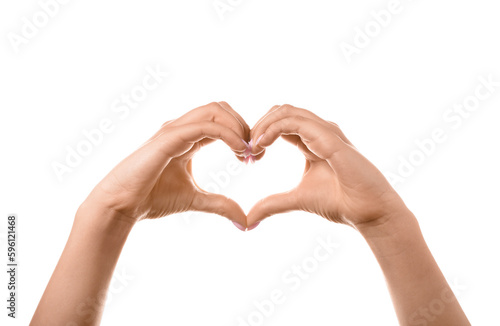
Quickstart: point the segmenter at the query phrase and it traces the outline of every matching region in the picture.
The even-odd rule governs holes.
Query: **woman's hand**
[[[271,215],[297,210],[301,210],[317,214],[331,221],[350,225],[356,228],[385,222],[394,214],[406,210],[404,203],[379,170],[357,151],[336,124],[324,120],[309,111],[288,105],[273,107],[256,125],[250,133],[254,144],[253,152],[257,160],[263,157],[265,149],[276,141],[280,136],[298,147],[307,159],[302,181],[296,188],[288,192],[271,196],[262,200],[253,207],[247,217],[248,225],[252,226]]]
[[[225,101],[200,107],[175,120],[165,123],[159,131],[147,142],[113,169],[94,189],[80,209],[87,207],[100,207],[117,214],[123,219],[133,223],[142,219],[152,219],[191,210],[219,214],[246,228],[246,215],[237,203],[221,195],[208,193],[200,188],[193,179],[191,168],[193,155],[204,146],[218,139],[223,140],[242,161],[247,147],[243,141],[249,138],[250,129],[243,119]]]
[[[377,168],[361,155],[335,124],[325,121],[308,111],[286,105],[274,108],[255,126],[251,133],[254,153],[259,160],[264,154],[264,150],[281,136],[298,147],[306,157],[306,167],[302,181],[296,188],[289,192],[268,197],[255,205],[247,216],[248,224],[253,227],[266,217],[276,214],[294,210],[301,210],[315,213],[331,221],[350,225],[358,230],[368,243],[379,263],[385,276],[398,318],[401,325],[470,325],[464,313],[434,259],[425,242],[416,219]],[[422,311],[431,305],[438,299],[444,305],[443,312],[428,319],[423,318]]]

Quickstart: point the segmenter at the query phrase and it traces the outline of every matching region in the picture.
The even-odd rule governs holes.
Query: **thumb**
[[[286,213],[292,211],[300,210],[297,194],[295,190],[293,190],[288,192],[272,195],[259,201],[250,211],[247,217],[247,221],[250,230],[256,227],[262,220],[266,218],[277,214]]]
[[[243,231],[245,231],[247,227],[246,216],[242,208],[233,200],[222,195],[204,192],[196,192],[191,208],[192,210],[197,211],[216,214],[227,218],[234,223],[236,227]]]

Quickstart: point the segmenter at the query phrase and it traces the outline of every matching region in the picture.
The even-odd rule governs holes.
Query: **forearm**
[[[30,325],[98,325],[100,321],[108,287],[119,256],[132,226],[129,222],[121,221],[110,212],[87,205],[82,205],[77,214],[68,241],[54,272],[41,300]]]
[[[358,228],[366,240],[376,257],[384,273],[400,324],[405,325],[418,325],[423,326],[440,325],[451,325],[455,326],[470,325],[457,300],[439,268],[426,244],[417,221],[411,212],[403,211],[386,222],[375,226]]]

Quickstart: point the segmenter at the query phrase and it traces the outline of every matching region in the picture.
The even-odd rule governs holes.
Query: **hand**
[[[262,158],[266,149],[280,137],[297,146],[305,156],[306,162],[303,179],[296,188],[288,192],[271,196],[260,201],[252,208],[247,217],[248,225],[254,225],[272,215],[298,210],[314,213],[334,222],[350,225],[356,228],[385,222],[389,218],[395,213],[406,209],[404,203],[379,170],[364,157],[358,151],[345,136],[336,124],[324,120],[309,111],[288,105],[273,107],[256,125],[251,132],[253,143],[252,152],[258,160]]]
[[[219,214],[246,228],[246,215],[237,203],[221,195],[208,193],[201,189],[194,181],[191,168],[193,155],[204,146],[221,138],[235,153],[241,161],[247,148],[242,139],[248,139],[250,129],[243,119],[225,102],[211,104],[195,109],[178,119],[165,123],[159,131],[147,142],[113,169],[95,188],[82,206],[87,207],[99,207],[115,212],[124,219],[133,223],[142,219],[152,219],[191,210]]]

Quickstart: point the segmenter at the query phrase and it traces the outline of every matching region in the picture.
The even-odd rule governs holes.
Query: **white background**
[[[0,150],[0,215],[19,214],[20,287],[19,320],[11,321],[2,307],[1,325],[27,325],[64,247],[77,208],[100,178],[154,133],[165,122],[212,101],[228,101],[252,126],[272,105],[288,103],[311,110],[326,119],[337,122],[352,142],[385,173],[397,173],[401,158],[409,158],[417,148],[414,141],[429,138],[436,127],[445,131],[447,138],[396,188],[418,219],[431,249],[473,325],[500,325],[499,192],[500,87],[457,127],[442,117],[445,112],[473,94],[481,77],[500,81],[499,5],[491,0],[458,1],[400,0],[401,11],[348,63],[340,47],[342,41],[352,44],[357,30],[375,19],[369,13],[387,8],[390,1],[276,1],[254,0],[233,1],[233,10],[220,17],[211,0],[185,1],[68,1],[17,53],[8,36],[21,35],[25,17],[29,20],[42,9],[36,0],[24,1],[2,1],[0,5]],[[253,302],[267,300],[275,289],[284,292],[287,299],[258,325],[397,325],[397,321],[380,269],[363,239],[353,230],[302,212],[269,218],[253,231],[243,234],[224,218],[206,214],[187,214],[139,223],[131,234],[120,259],[111,296],[102,325],[205,325],[238,326],[238,317],[246,320],[256,309]],[[259,164],[244,168],[225,185],[218,187],[220,192],[236,199],[246,211],[261,197],[292,188],[300,179],[304,161],[295,148],[278,141]],[[54,162],[64,163],[68,145],[73,148],[84,139],[83,132],[97,127],[104,117],[112,120],[115,128],[60,182],[51,167]],[[170,76],[125,118],[111,109],[112,103],[141,83],[148,66],[168,71]],[[215,182],[210,174],[224,172],[229,161],[237,161],[226,147],[219,143],[202,150],[195,160],[195,176],[202,186]],[[340,247],[303,281],[296,292],[282,278],[283,274],[313,257],[318,237],[338,243]],[[0,251],[4,262],[6,221],[2,218]],[[6,278],[3,274],[0,298],[6,297]]]

